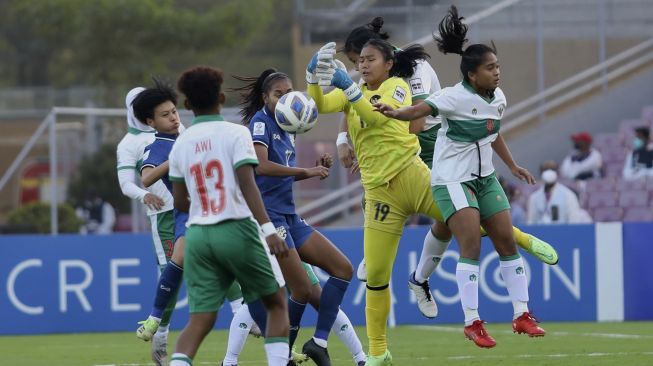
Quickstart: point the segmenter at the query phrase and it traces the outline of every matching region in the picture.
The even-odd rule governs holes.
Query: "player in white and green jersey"
[[[439,115],[443,117],[435,148],[431,180],[433,197],[442,214],[444,220],[456,238],[460,248],[460,256],[456,270],[456,278],[465,317],[464,335],[480,347],[491,348],[497,344],[484,328],[478,312],[478,286],[480,274],[479,262],[481,235],[474,229],[482,224],[490,237],[500,258],[500,271],[513,304],[513,332],[525,333],[532,337],[544,336],[545,332],[530,313],[528,307],[528,282],[523,261],[519,254],[512,228],[509,202],[496,177],[492,160],[493,152],[497,153],[515,176],[530,184],[536,183],[533,176],[525,169],[516,164],[503,138],[499,133],[502,117],[506,107],[506,98],[498,86],[500,78],[499,65],[495,49],[482,44],[475,44],[463,49],[467,28],[453,5],[439,26],[440,36],[436,38],[439,50],[445,53],[454,53],[462,55],[461,70],[464,79],[453,87],[445,88],[431,95],[422,104],[395,109],[390,105],[376,104],[377,109],[389,117],[408,121],[430,115]]]
[[[415,271],[410,274],[408,284],[416,297],[419,310],[428,318],[434,318],[437,314],[437,307],[430,291],[428,279],[436,269],[451,240],[452,235],[447,226],[436,222],[425,236],[421,254]],[[410,77],[404,79],[409,86],[412,97],[412,104],[416,105],[422,102],[430,95],[441,89],[440,82],[435,71],[426,60],[418,60],[414,67],[414,74]],[[417,135],[420,146],[420,157],[430,169],[432,167],[434,147],[441,124],[441,117],[437,115],[418,118],[410,121],[409,131]],[[357,65],[359,55],[363,45],[371,39],[380,39],[387,40],[390,36],[382,30],[383,18],[377,17],[367,24],[353,29],[348,36],[342,50],[353,64]],[[558,261],[557,253],[549,244],[532,235],[524,233],[515,227],[515,234],[519,245],[526,251],[545,263],[554,264]],[[347,138],[347,125],[345,120],[341,125],[337,143],[340,160],[348,168],[353,162],[354,154]],[[364,282],[367,276],[364,259],[358,266],[357,277]]]
[[[202,341],[212,329],[217,316],[217,312],[234,280],[240,283],[245,302],[250,303],[261,299],[267,311],[266,352],[269,366],[285,366],[288,361],[288,342],[289,320],[283,278],[275,256],[288,256],[288,246],[278,235],[266,212],[254,178],[254,168],[258,163],[251,136],[246,127],[224,121],[220,113],[225,97],[221,90],[223,78],[221,71],[207,67],[195,67],[183,73],[178,81],[178,88],[185,96],[185,106],[194,112],[193,125],[177,139],[169,155],[169,176],[173,184],[174,207],[183,212],[189,212],[185,245],[185,275],[188,292],[190,319],[178,339],[170,366],[190,366]]]
[[[139,123],[134,114],[132,103],[136,96],[146,88],[138,87],[129,91],[126,96],[128,131],[117,146],[117,174],[121,189],[125,196],[137,200],[146,205],[148,217],[151,223],[151,231],[158,267],[161,272],[170,259],[174,238],[174,218],[172,213],[173,205],[172,196],[162,182],[158,182],[145,189],[136,184],[142,161],[145,148],[154,141],[156,131],[149,126]],[[169,321],[176,302],[171,301],[164,311],[156,336],[152,339],[151,357],[157,365],[161,365],[165,359]]]

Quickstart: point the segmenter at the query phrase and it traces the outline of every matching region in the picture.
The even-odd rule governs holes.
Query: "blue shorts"
[[[183,212],[181,212],[175,209],[174,212],[175,227],[174,228],[174,243],[176,243],[179,238],[185,236],[186,230],[186,224],[188,220],[190,214]]]
[[[268,214],[277,231],[281,238],[285,240],[289,248],[299,249],[306,241],[315,230],[296,214],[281,214],[268,211]]]

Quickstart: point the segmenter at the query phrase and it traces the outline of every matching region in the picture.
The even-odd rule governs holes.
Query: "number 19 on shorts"
[[[384,222],[387,217],[390,211],[390,207],[386,204],[380,202],[376,202],[378,203],[375,203],[375,211],[374,220]]]

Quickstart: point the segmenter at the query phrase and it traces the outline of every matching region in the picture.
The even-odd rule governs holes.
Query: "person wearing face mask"
[[[628,154],[623,171],[623,178],[627,180],[633,180],[643,178],[647,176],[653,176],[653,144],[650,140],[650,131],[648,127],[639,127],[635,129],[635,137],[633,143],[633,150]]]
[[[599,151],[592,147],[592,136],[587,132],[581,132],[570,136],[575,150],[565,158],[560,168],[561,175],[565,178],[577,180],[585,180],[601,177],[601,171],[603,164],[602,157]]]
[[[556,162],[552,161],[546,161],[540,165],[541,178],[544,185],[530,195],[528,204],[527,219],[528,224],[558,224],[573,223],[579,221],[580,211],[581,210],[577,196],[571,189],[558,182],[558,166]]]

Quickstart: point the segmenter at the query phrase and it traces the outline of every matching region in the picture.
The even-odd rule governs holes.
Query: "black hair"
[[[207,110],[216,107],[219,102],[219,98],[223,81],[223,72],[219,69],[206,66],[197,66],[186,71],[180,76],[177,82],[177,87],[185,96],[188,103],[193,110]]]
[[[177,103],[177,95],[172,86],[156,78],[153,78],[154,83],[154,87],[148,88],[139,93],[134,99],[131,104],[133,108],[135,117],[143,124],[147,124],[147,118],[154,119],[154,111],[157,106],[167,101],[172,102],[176,107]]]
[[[650,136],[650,130],[648,127],[644,126],[640,127],[635,128],[635,132],[640,134],[644,136],[645,140],[648,141]]]
[[[418,44],[412,45],[403,50],[396,49],[387,41],[379,39],[371,39],[365,43],[364,47],[373,47],[380,51],[386,61],[393,60],[394,62],[393,66],[390,71],[390,76],[395,76],[403,78],[407,78],[412,76],[418,60],[424,60],[431,57],[425,50],[423,46]]]
[[[244,86],[230,89],[232,91],[241,92],[241,97],[242,101],[238,104],[241,106],[240,114],[244,124],[248,124],[251,119],[264,105],[263,95],[269,92],[274,82],[281,80],[290,80],[289,76],[285,73],[279,72],[273,68],[264,70],[258,77],[254,77],[232,76],[236,79],[248,83]]]
[[[387,32],[381,32],[381,29],[384,23],[384,19],[381,17],[375,17],[371,22],[365,25],[354,28],[349,34],[346,39],[344,47],[340,50],[346,53],[354,52],[358,55],[367,42],[372,39],[377,39],[386,40],[390,38]]]
[[[469,46],[463,50],[463,46],[467,41],[466,34],[468,30],[468,26],[461,21],[465,18],[460,16],[457,9],[453,4],[446,15],[439,24],[439,35],[433,34],[433,37],[438,45],[438,49],[445,54],[450,53],[460,54],[462,57],[460,69],[464,79],[468,81],[468,72],[474,72],[483,62],[487,53],[497,54],[497,51],[492,42],[492,47],[482,44],[474,44]]]

